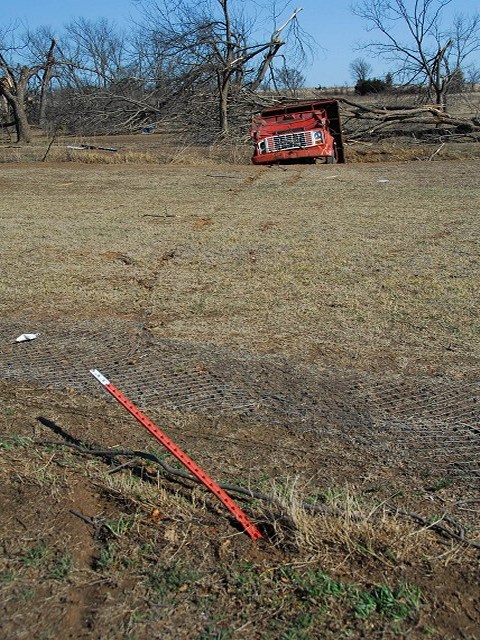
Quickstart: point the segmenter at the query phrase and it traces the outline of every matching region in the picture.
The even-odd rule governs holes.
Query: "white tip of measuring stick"
[[[90,372],[103,386],[110,384],[110,382],[102,373],[95,369],[91,369]]]

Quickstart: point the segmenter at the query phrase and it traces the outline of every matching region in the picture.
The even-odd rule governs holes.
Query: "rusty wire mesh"
[[[480,383],[442,378],[408,378],[393,374],[380,377],[335,370],[320,370],[295,364],[283,358],[231,351],[221,347],[154,338],[138,324],[123,322],[28,320],[17,319],[0,322],[0,380],[23,381],[57,390],[72,389],[85,394],[97,394],[103,392],[88,371],[97,367],[141,408],[151,411],[161,408],[217,415],[234,415],[291,429],[333,435],[373,447],[380,443],[406,452],[411,461],[432,466],[441,473],[452,473],[476,481],[480,479],[479,453],[480,449]],[[24,332],[40,334],[31,342],[16,343],[15,338]]]

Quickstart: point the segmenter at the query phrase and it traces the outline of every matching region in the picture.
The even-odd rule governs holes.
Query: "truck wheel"
[[[335,141],[333,144],[332,155],[326,157],[326,164],[336,164],[338,160],[337,151],[337,146]]]

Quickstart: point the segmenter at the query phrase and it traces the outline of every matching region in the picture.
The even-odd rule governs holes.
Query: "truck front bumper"
[[[261,154],[255,152],[252,158],[252,162],[255,164],[270,164],[285,161],[293,161],[297,159],[312,158],[310,159],[330,157],[333,153],[333,148],[326,145],[316,145],[316,146],[292,149]]]

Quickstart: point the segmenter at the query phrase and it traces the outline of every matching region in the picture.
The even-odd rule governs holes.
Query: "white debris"
[[[20,336],[16,338],[16,342],[21,342],[30,341],[35,339],[38,337],[39,333],[25,333],[20,335]]]

